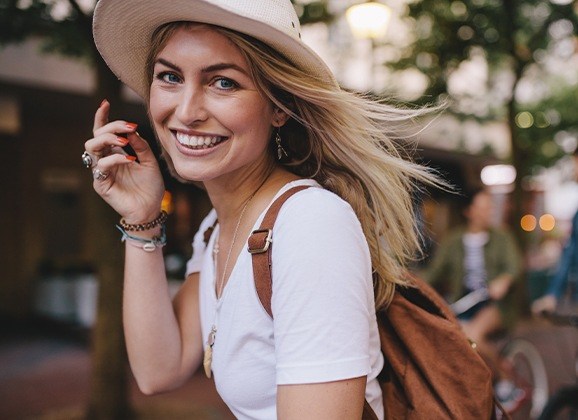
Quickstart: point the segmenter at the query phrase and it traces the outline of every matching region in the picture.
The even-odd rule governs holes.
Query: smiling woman
[[[404,284],[405,265],[419,247],[411,198],[417,182],[437,183],[427,169],[402,159],[392,140],[398,126],[427,111],[397,109],[342,90],[323,60],[301,41],[299,22],[290,0],[177,0],[169,2],[146,0],[99,0],[94,17],[94,40],[101,54],[118,77],[146,100],[155,134],[173,176],[184,182],[202,182],[214,207],[193,240],[193,255],[187,266],[187,280],[173,301],[169,297],[161,248],[165,242],[164,218],[158,214],[164,188],[158,164],[147,142],[137,133],[135,125],[124,121],[107,121],[111,105],[105,100],[94,115],[94,137],[85,142],[86,152],[94,158],[94,189],[121,215],[123,238],[126,242],[124,293],[124,326],[130,363],[141,390],[150,394],[178,386],[202,365],[237,418],[360,418],[362,413],[385,417],[378,377],[383,364],[374,309],[388,306],[397,284]],[[295,187],[310,187],[296,193],[283,205],[274,228],[267,236],[274,264],[271,303],[274,322],[257,299],[251,255],[246,250],[248,239],[275,200]],[[121,148],[128,143],[135,149],[138,161],[125,155]]]
[[[286,122],[288,115],[274,106],[255,86],[247,61],[240,51],[225,35],[218,32],[208,25],[188,23],[167,24],[152,36],[160,40],[149,55],[151,72],[149,107],[153,125],[172,172],[182,179],[205,182],[206,187],[211,190],[210,181],[218,176],[220,183],[231,185],[237,180],[246,177],[246,173],[257,169],[253,162],[258,161],[263,166],[269,166],[267,147],[271,134],[272,127],[279,127]]]

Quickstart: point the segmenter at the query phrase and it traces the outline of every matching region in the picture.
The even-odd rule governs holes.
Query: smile
[[[184,146],[193,149],[205,149],[213,147],[218,144],[227,139],[227,137],[217,136],[202,136],[188,135],[183,133],[177,132],[176,134],[176,138],[179,143]]]

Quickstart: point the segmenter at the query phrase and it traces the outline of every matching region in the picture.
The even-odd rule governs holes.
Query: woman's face
[[[207,26],[198,25],[178,29],[155,59],[149,106],[152,122],[160,142],[170,156],[176,172],[185,180],[208,181],[228,174],[233,175],[243,171],[252,170],[258,165],[267,165],[269,158],[267,148],[273,127],[285,123],[284,115],[275,111],[271,102],[260,94],[251,78],[248,65],[238,48],[226,37]]]
[[[475,230],[486,230],[490,227],[493,213],[493,201],[491,196],[486,192],[479,192],[474,198],[465,213],[466,217],[468,220],[468,225]]]

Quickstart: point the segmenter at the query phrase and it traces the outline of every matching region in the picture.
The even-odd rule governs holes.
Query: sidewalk
[[[53,327],[26,325],[17,334],[12,328],[7,333],[4,328],[0,330],[0,420],[67,420],[82,419],[90,394],[90,351],[81,332],[68,332]],[[130,395],[132,408],[136,410],[139,419],[156,420],[172,419],[226,420],[234,418],[215,390],[214,383],[199,372],[184,385],[177,390],[157,396],[146,396],[140,393],[130,375]]]
[[[0,322],[0,420],[72,420],[81,419],[89,397],[90,387],[90,353],[82,332],[50,328],[43,325],[28,325],[21,328],[11,328],[7,333]],[[214,383],[199,372],[180,389],[161,395],[148,397],[140,393],[132,380],[130,386],[131,404],[138,414],[138,419],[155,420],[178,420],[182,419],[215,420],[226,420],[234,418],[215,390]],[[514,335],[529,341],[536,346],[543,358],[549,378],[550,394],[561,386],[576,383],[573,360],[578,347],[578,330],[570,327],[555,327],[545,322],[530,322],[518,326]],[[514,416],[515,420],[529,419],[528,410],[522,410]]]
[[[511,339],[521,339],[532,344],[539,354],[546,370],[547,380],[547,395],[550,396],[563,386],[573,385],[577,383],[574,361],[578,350],[578,328],[555,326],[545,320],[533,320],[519,323],[512,335]],[[532,407],[528,404],[524,404],[521,409],[512,416],[514,420],[527,420],[533,418],[530,414]],[[525,378],[531,377],[531,371],[527,365],[522,365],[520,374]]]

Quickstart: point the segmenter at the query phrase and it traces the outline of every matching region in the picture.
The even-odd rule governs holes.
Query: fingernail
[[[107,99],[103,99],[99,106],[99,108],[108,103]]]
[[[132,123],[126,123],[126,126],[129,130],[134,131],[135,131],[138,126],[138,124]]]
[[[117,136],[117,142],[118,140],[121,144],[126,145],[129,143],[129,140],[123,137]]]
[[[125,158],[130,161],[136,161],[137,158],[135,157],[137,156],[127,155],[126,154]]]

